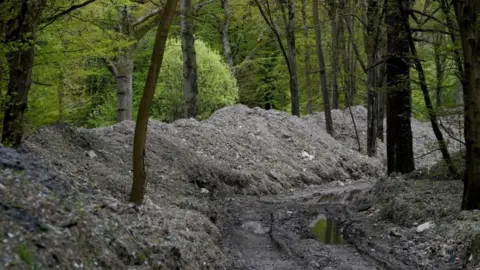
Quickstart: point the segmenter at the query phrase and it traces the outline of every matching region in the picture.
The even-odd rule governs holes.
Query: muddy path
[[[373,185],[368,181],[360,181],[349,185],[333,183],[306,191],[296,192],[290,195],[262,197],[242,197],[230,198],[224,201],[224,206],[218,216],[217,224],[222,230],[222,245],[229,260],[229,269],[273,270],[316,269],[385,269],[369,256],[364,255],[346,240],[342,241],[342,224],[348,220],[346,206],[354,197],[360,196]],[[319,224],[319,220],[327,220],[335,223],[333,230],[336,235],[332,236],[332,225],[329,230],[319,229],[315,234],[311,227]],[[325,238],[329,243],[325,244]]]

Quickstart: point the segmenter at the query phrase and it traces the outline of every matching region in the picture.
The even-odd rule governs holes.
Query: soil
[[[148,186],[145,204],[139,207],[126,203],[131,181],[130,163],[134,123],[128,121],[113,126],[89,130],[60,125],[42,128],[26,140],[22,149],[16,150],[0,147],[0,269],[475,269],[480,267],[480,213],[476,211],[464,212],[459,210],[462,188],[461,181],[433,181],[426,173],[438,160],[440,154],[430,148],[435,139],[428,123],[412,121],[417,159],[417,167],[425,170],[402,176],[384,177],[384,154],[372,159],[356,151],[355,138],[348,115],[341,111],[333,111],[336,133],[333,138],[325,132],[321,114],[300,118],[272,110],[252,109],[239,105],[219,110],[207,121],[181,120],[168,125],[151,120],[149,124],[147,159]],[[318,240],[311,227],[322,217],[335,221],[344,240],[342,244],[326,244]],[[363,107],[353,107],[360,134],[366,134],[366,113]],[[379,154],[384,146],[379,142]]]

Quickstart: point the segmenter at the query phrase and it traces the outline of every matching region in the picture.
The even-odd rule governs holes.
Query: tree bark
[[[340,54],[339,45],[339,38],[338,31],[339,25],[343,23],[343,18],[339,14],[339,12],[336,1],[332,1],[328,4],[330,4],[330,16],[332,27],[331,37],[332,45],[332,105],[332,109],[338,109],[339,107],[338,79],[339,67],[338,63],[339,61],[339,52]]]
[[[386,61],[387,67],[387,127],[387,172],[389,175],[394,172],[403,173],[409,173],[415,169],[414,162],[412,141],[411,118],[412,113],[409,65],[409,44],[407,38],[407,34],[402,24],[402,16],[395,0],[388,0],[387,13],[386,19],[388,44],[387,49],[389,57]]]
[[[2,144],[5,146],[18,147],[21,143],[23,135],[24,113],[27,107],[28,94],[31,86],[31,78],[34,61],[34,45],[36,34],[36,29],[40,20],[41,15],[46,5],[46,0],[22,0],[15,12],[17,12],[7,24],[14,26],[10,33],[6,33],[6,43],[18,43],[22,44],[7,54],[9,69],[9,82],[8,82],[2,133]]]
[[[476,0],[454,0],[453,2],[456,16],[458,21],[463,52],[464,70],[463,74],[465,109],[464,120],[465,130],[464,130],[466,149],[466,170],[464,176],[464,189],[462,201],[462,209],[467,210],[480,209],[480,30],[478,27],[478,18],[480,11],[480,3]]]
[[[305,45],[305,59],[304,57],[305,65],[305,73],[306,83],[305,87],[307,99],[307,105],[306,107],[308,115],[313,113],[312,103],[313,97],[312,98],[311,77],[311,53],[309,43],[309,28],[308,19],[306,11],[307,5],[307,0],[302,0],[302,9],[301,9],[303,21],[304,29],[303,27],[304,33]]]
[[[117,56],[116,62],[112,63],[111,70],[111,74],[115,76],[116,84],[117,106],[117,116],[116,114],[117,123],[127,120],[132,120],[133,89],[133,83],[134,61],[132,54],[127,54]],[[135,48],[131,48],[132,52]]]
[[[181,38],[183,61],[183,70],[184,78],[183,82],[184,92],[184,114],[186,118],[197,118],[198,102],[198,93],[197,70],[195,43],[193,32],[193,23],[191,17],[191,10],[192,0],[180,0]]]
[[[145,164],[145,149],[149,114],[156,86],[162,63],[167,39],[170,26],[174,16],[178,0],[167,0],[156,34],[154,46],[149,70],[139,109],[135,128],[133,152],[133,182],[129,201],[140,206],[142,204],[145,192],[146,179]]]
[[[288,12],[288,20],[286,26],[286,32],[288,53],[288,57],[290,61],[291,70],[290,75],[290,80],[292,115],[300,116],[300,106],[299,94],[298,73],[298,69],[296,57],[295,26],[295,9],[294,0],[288,0],[287,6]]]
[[[320,75],[321,89],[323,96],[324,110],[326,122],[326,131],[332,136],[334,131],[333,128],[333,124],[330,107],[326,76],[325,67],[325,63],[322,45],[321,33],[320,26],[318,10],[318,0],[313,0],[313,13],[315,28],[316,44],[317,52],[317,56],[319,63],[320,71]]]
[[[370,68],[367,72],[367,155],[372,157],[376,156],[378,131],[379,111],[378,100],[379,96],[377,88],[378,84],[377,72],[377,68]],[[368,0],[366,4],[365,16],[367,23],[364,33],[365,52],[368,60],[367,65],[369,67],[373,66],[378,60],[377,56],[379,27],[380,18],[379,17],[379,8],[377,0]]]
[[[446,63],[446,57],[441,55],[439,42],[442,42],[442,35],[444,34],[439,34],[435,43],[434,48],[435,67],[436,71],[436,85],[435,89],[436,105],[437,108],[443,106],[443,91],[444,71],[444,67]]]
[[[229,0],[221,0],[221,7],[223,11],[224,18],[223,22],[221,26],[221,34],[222,50],[225,61],[230,71],[233,71],[233,58],[232,58],[230,42],[229,37],[230,15]]]
[[[410,51],[416,69],[417,69],[420,86],[428,112],[434,134],[435,134],[438,144],[440,150],[451,175],[453,176],[457,176],[457,171],[452,161],[450,154],[448,150],[447,145],[439,126],[437,117],[435,113],[431,99],[429,93],[424,70],[422,65],[419,59],[409,24],[409,18],[407,13],[404,8],[401,0],[397,0],[398,6],[402,16],[402,21],[404,25],[404,31],[406,31],[408,43],[409,43]]]

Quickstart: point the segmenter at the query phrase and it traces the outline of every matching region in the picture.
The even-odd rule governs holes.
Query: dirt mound
[[[147,164],[150,184],[155,185],[167,181],[174,186],[181,182],[189,182],[212,191],[260,194],[276,193],[306,184],[319,184],[329,181],[355,179],[382,175],[382,167],[379,163],[343,146],[325,132],[323,126],[295,117],[283,112],[254,109],[239,105],[219,110],[206,121],[180,120],[168,125],[151,120],[149,127],[147,153]],[[124,122],[113,126],[91,130],[50,127],[41,130],[27,140],[28,149],[54,162],[58,169],[84,179],[76,179],[75,184],[84,182],[89,188],[88,179],[97,178],[93,182],[102,190],[108,189],[117,198],[129,193],[131,175],[130,168],[131,150],[134,126],[134,122]],[[149,196],[156,202],[160,200],[156,194],[149,192]],[[94,158],[84,157],[93,153]]]
[[[128,269],[205,269],[222,269],[223,255],[215,243],[219,238],[218,229],[203,215],[197,212],[180,208],[173,205],[159,206],[148,201],[140,208],[133,207],[101,190],[90,190],[81,188],[81,183],[74,184],[64,175],[57,175],[49,168],[25,153],[21,153],[5,148],[0,148],[0,269]]]
[[[355,203],[355,209],[350,215],[349,223],[345,229],[348,239],[355,244],[359,251],[379,261],[384,261],[387,266],[392,262],[401,262],[404,266],[396,269],[477,269],[480,265],[480,216],[478,211],[461,211],[460,207],[463,185],[462,181],[442,181],[416,180],[401,176],[379,180],[375,187],[363,198]]]
[[[151,120],[149,127],[147,157],[148,188],[144,206],[137,208],[125,203],[131,186],[132,174],[130,170],[134,123],[128,121],[113,126],[89,130],[60,125],[43,128],[25,140],[25,150],[19,152],[0,147],[0,237],[0,268],[15,269],[33,268],[94,269],[224,269],[226,260],[219,247],[220,233],[215,224],[219,207],[212,200],[221,194],[273,194],[312,184],[322,184],[333,180],[352,181],[377,177],[382,173],[382,164],[343,146],[324,132],[324,127],[281,112],[247,108],[243,105],[221,109],[206,121],[182,120],[168,125]]]
[[[413,137],[413,146],[416,168],[429,168],[442,158],[441,154],[438,148],[437,142],[429,121],[422,121],[412,118],[411,122]],[[358,150],[358,145],[352,120],[349,110],[332,110],[332,118],[334,125],[335,139],[351,149]],[[462,121],[457,114],[453,113],[445,115],[440,118],[443,127],[442,130],[444,137],[447,141],[451,152],[457,152],[462,148],[462,144],[457,141],[457,139],[463,139]],[[361,144],[362,152],[366,154],[367,126],[367,109],[360,105],[351,108],[354,116]],[[319,112],[305,117],[305,121],[319,124],[325,126],[325,117],[323,112]],[[378,139],[377,144],[378,148],[377,155],[383,164],[386,165],[386,145]],[[386,127],[386,122],[383,126]]]

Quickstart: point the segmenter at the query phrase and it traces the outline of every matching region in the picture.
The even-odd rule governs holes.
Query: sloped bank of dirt
[[[382,263],[385,267],[396,269],[480,269],[480,211],[461,211],[460,206],[463,188],[463,183],[459,181],[446,181],[416,180],[409,176],[399,176],[380,180],[372,190],[364,197],[352,204],[354,207],[348,211],[348,217],[345,222],[345,232],[347,240],[351,241],[361,253]]]
[[[26,267],[46,269],[225,269],[228,262],[222,249],[221,240],[224,236],[215,224],[224,205],[216,199],[235,194],[294,194],[295,190],[337,180],[353,182],[362,179],[378,177],[382,172],[381,164],[343,146],[325,132],[321,126],[313,126],[303,120],[281,112],[250,109],[244,106],[234,106],[217,111],[208,121],[181,120],[171,124],[150,122],[147,152],[147,171],[149,180],[145,205],[137,208],[125,203],[131,186],[130,162],[134,122],[125,122],[109,127],[87,130],[61,125],[43,128],[26,140],[24,151],[19,152],[0,147],[0,266],[9,269],[22,269]]]

